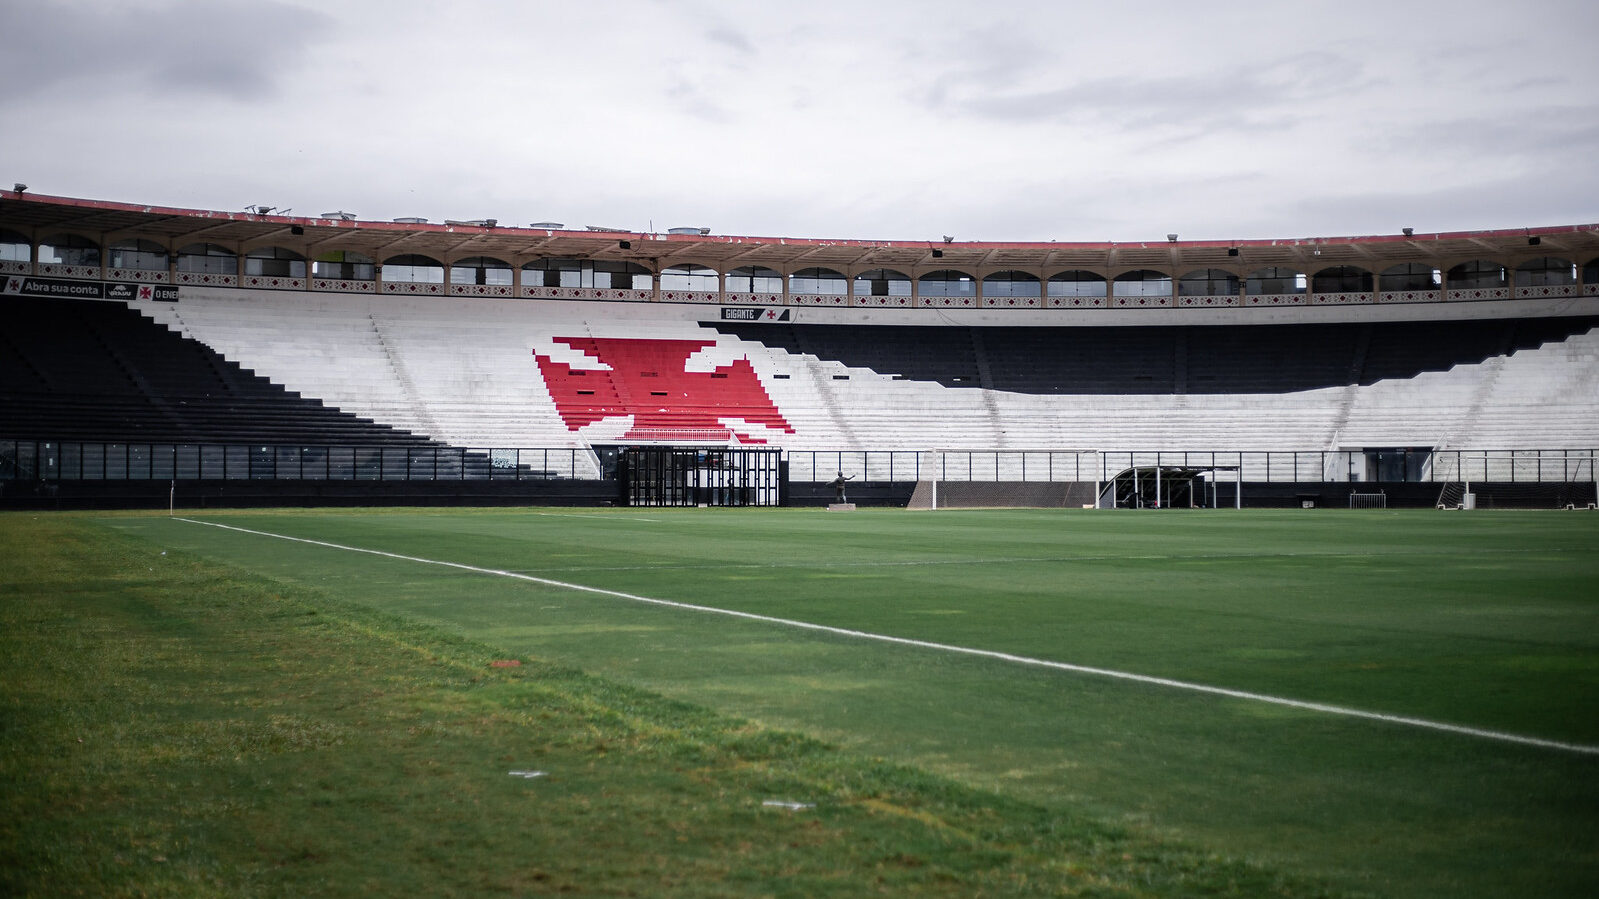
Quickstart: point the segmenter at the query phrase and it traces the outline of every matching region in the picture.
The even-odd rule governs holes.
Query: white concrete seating
[[[1496,448],[1599,447],[1599,331],[1453,369],[1367,385],[1281,393],[1154,395],[1027,395],[914,381],[769,347],[703,327],[679,307],[652,304],[449,298],[412,298],[213,289],[145,311],[281,385],[362,416],[462,447],[562,447],[621,441],[630,424],[625,417],[606,419],[574,432],[562,421],[533,357],[538,352],[574,365],[600,366],[555,340],[560,337],[701,339],[715,345],[689,361],[707,370],[747,357],[767,393],[795,433],[757,429],[768,442],[795,449],[1082,448],[1137,450],[1328,450],[1366,446],[1416,446]],[[894,341],[894,328],[861,326],[870,339]]]

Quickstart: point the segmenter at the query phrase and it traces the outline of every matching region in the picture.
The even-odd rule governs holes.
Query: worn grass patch
[[[492,668],[506,650],[349,602],[328,591],[244,571],[95,527],[73,516],[3,515],[0,529],[0,893],[8,895],[528,895],[567,891],[599,895],[1323,895],[1319,883],[1149,838],[1137,831],[965,786],[909,767],[860,756],[794,733],[772,730],[525,657],[520,668]],[[766,799],[814,803],[802,812],[765,806]]]

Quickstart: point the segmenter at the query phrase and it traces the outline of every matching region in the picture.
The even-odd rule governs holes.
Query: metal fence
[[[1245,451],[909,450],[786,450],[789,482],[827,482],[841,473],[862,483],[914,483],[922,480],[1057,482],[1107,481],[1127,469],[1155,467],[1225,470],[1230,481],[1237,469],[1248,482],[1412,482],[1445,483],[1480,481],[1542,483],[1595,482],[1596,449],[1429,450]],[[0,480],[61,481],[138,480],[455,481],[598,480],[603,478],[600,458],[589,448],[502,448],[251,445],[64,442],[0,439]]]
[[[872,482],[921,481],[1106,481],[1129,469],[1157,467],[1226,470],[1229,482],[1239,470],[1244,480],[1257,483],[1364,482],[1422,482],[1495,481],[1541,483],[1594,482],[1596,449],[1446,450],[1380,450],[1328,451],[1118,451],[1034,450],[843,451],[789,451],[790,481],[828,481],[838,473]]]
[[[85,481],[110,480],[202,480],[397,481],[598,479],[600,475],[595,453],[584,448],[466,448],[439,446],[413,447],[105,443],[0,440],[0,480]]]

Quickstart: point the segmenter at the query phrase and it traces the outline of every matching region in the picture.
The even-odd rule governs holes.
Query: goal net
[[[1101,456],[1097,451],[1070,449],[1026,450],[970,450],[941,449],[925,452],[915,491],[907,507],[913,509],[993,508],[1071,508],[1092,507],[1097,504],[1102,474]]]

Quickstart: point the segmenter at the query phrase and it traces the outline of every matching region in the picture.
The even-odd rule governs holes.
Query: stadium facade
[[[1101,497],[1118,476],[1183,479],[1183,496],[1137,486],[1119,498],[1131,504],[1222,503],[1222,487],[1242,482],[1245,502],[1342,504],[1349,494],[1384,495],[1406,503],[1456,502],[1450,484],[1522,484],[1497,495],[1542,504],[1591,502],[1599,414],[1599,225],[1365,237],[1127,243],[1002,243],[745,238],[686,228],[659,234],[543,223],[363,221],[343,212],[314,217],[188,210],[43,196],[0,191],[0,275],[8,325],[0,345],[0,496],[12,502],[146,500],[169,481],[211,501],[492,500],[601,501],[627,447],[697,449],[781,450],[785,499],[819,501],[837,471],[859,478],[851,493],[865,501],[906,502],[918,481],[1094,482]]]

